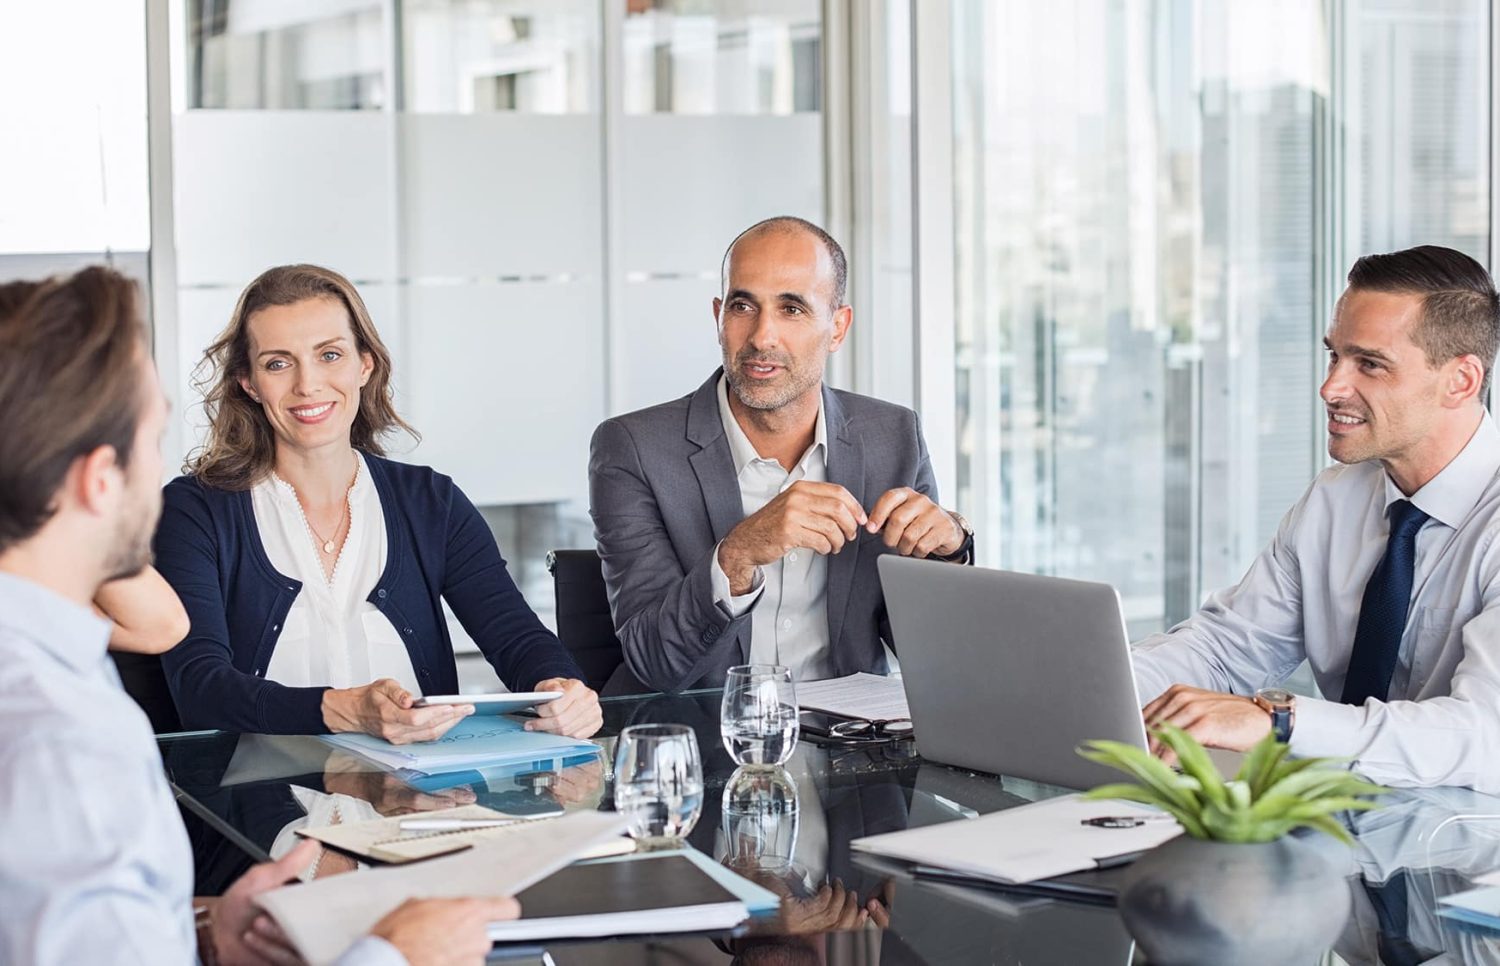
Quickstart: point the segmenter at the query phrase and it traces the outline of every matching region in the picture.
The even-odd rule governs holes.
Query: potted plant
[[[1115,741],[1089,741],[1078,752],[1085,758],[1129,773],[1137,782],[1104,785],[1085,793],[1089,799],[1119,799],[1155,806],[1175,818],[1187,833],[1145,854],[1127,870],[1118,906],[1127,927],[1155,966],[1212,963],[1220,965],[1315,962],[1340,934],[1350,911],[1350,896],[1341,871],[1307,839],[1287,834],[1307,827],[1349,844],[1353,840],[1334,814],[1377,807],[1371,798],[1386,791],[1326,759],[1290,759],[1287,746],[1268,736],[1248,752],[1235,778],[1225,782],[1202,746],[1182,729],[1164,724],[1155,734],[1178,758],[1181,774],[1145,750]]]

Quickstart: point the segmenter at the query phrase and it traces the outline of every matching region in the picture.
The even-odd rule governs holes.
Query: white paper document
[[[899,677],[877,675],[861,672],[840,678],[796,684],[798,704],[802,709],[819,711],[844,717],[874,721],[908,719],[910,715],[903,683]]]
[[[408,898],[511,896],[566,865],[590,849],[623,834],[627,822],[616,813],[578,812],[559,819],[527,825],[500,841],[484,844],[454,855],[415,864],[348,873],[272,890],[256,899],[276,921],[304,959],[314,966],[331,962],[386,915]]]
[[[1075,794],[992,813],[982,817],[856,839],[851,848],[908,862],[1007,883],[1024,883],[1092,868],[1102,860],[1151,849],[1179,835],[1182,830],[1177,821],[1161,819],[1161,812],[1123,801],[1085,801]],[[1080,824],[1085,819],[1109,816],[1152,816],[1145,824],[1132,828],[1099,828]]]
[[[522,827],[529,823],[552,820],[564,814],[561,808],[551,814],[515,816],[472,804],[453,808],[356,822],[299,829],[297,834],[320,841],[344,851],[394,864],[434,857],[510,838],[522,833]],[[401,822],[412,818],[431,819],[449,819],[512,820],[514,824],[476,829],[403,832]],[[627,853],[634,850],[634,841],[622,836],[585,851],[579,858],[594,858]]]

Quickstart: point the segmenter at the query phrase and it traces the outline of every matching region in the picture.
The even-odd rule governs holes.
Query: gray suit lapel
[[[717,384],[723,369],[718,369],[695,393],[689,404],[687,438],[700,448],[688,458],[696,475],[703,498],[715,543],[723,539],[744,517],[742,501],[731,455],[718,409]]]
[[[823,402],[828,434],[827,481],[843,486],[863,506],[868,507],[864,486],[864,457],[863,448],[849,427],[841,405],[833,391],[825,386],[823,390]],[[851,544],[846,544],[843,549],[828,559],[826,603],[830,645],[835,666],[843,673],[842,652],[838,646],[840,633],[851,594],[861,542],[858,538]]]

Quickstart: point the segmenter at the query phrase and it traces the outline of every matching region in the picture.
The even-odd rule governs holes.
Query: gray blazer
[[[712,597],[711,569],[713,549],[743,517],[742,500],[718,407],[717,383],[723,370],[717,370],[697,391],[683,398],[604,421],[593,435],[589,468],[591,513],[615,626],[629,668],[646,686],[665,691],[722,686],[728,668],[749,661],[751,612],[732,620]],[[903,407],[824,386],[823,403],[828,433],[827,480],[844,486],[867,510],[888,489],[909,486],[937,501],[935,482],[916,413]],[[888,669],[881,643],[891,639],[875,562],[886,549],[879,535],[860,531],[857,540],[829,558],[826,606],[833,665],[839,675],[863,671],[883,673]]]

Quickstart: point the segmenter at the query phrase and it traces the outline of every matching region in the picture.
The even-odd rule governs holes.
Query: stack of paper
[[[899,677],[877,675],[861,672],[836,679],[799,683],[796,687],[798,703],[802,709],[819,711],[843,717],[873,721],[909,719],[910,715],[903,683]]]
[[[438,740],[396,746],[380,738],[361,734],[337,734],[322,736],[322,740],[357,753],[386,767],[430,774],[449,772],[481,765],[495,766],[555,758],[564,758],[597,751],[599,747],[592,742],[539,732],[527,732],[519,720],[501,716],[471,716],[461,721]]]
[[[297,834],[320,841],[348,853],[389,863],[401,863],[443,855],[502,840],[519,834],[524,824],[560,817],[564,811],[559,807],[553,814],[514,816],[478,805],[467,805],[459,807],[351,823],[299,829]],[[512,820],[513,824],[483,828],[445,831],[403,832],[400,824],[408,818],[466,820],[471,819]],[[633,841],[623,835],[585,851],[579,858],[593,858],[627,853],[635,850]]]
[[[979,817],[858,839],[850,843],[853,849],[897,859],[920,866],[945,870],[1002,883],[1024,883],[1099,867],[1102,861],[1151,849],[1181,834],[1181,826],[1153,809],[1121,801],[1085,801],[1077,795],[1068,795]],[[1141,817],[1145,823],[1133,828],[1101,828],[1083,825],[1083,820],[1108,816]]]
[[[1438,914],[1444,917],[1493,930],[1500,930],[1500,871],[1480,876],[1474,880],[1480,887],[1440,898]]]
[[[257,902],[273,917],[303,958],[314,966],[331,962],[407,898],[482,897],[513,895],[556,871],[590,848],[620,836],[628,823],[615,813],[579,812],[550,822],[524,825],[524,832],[497,842],[426,862],[354,872],[272,890],[257,896]]]

